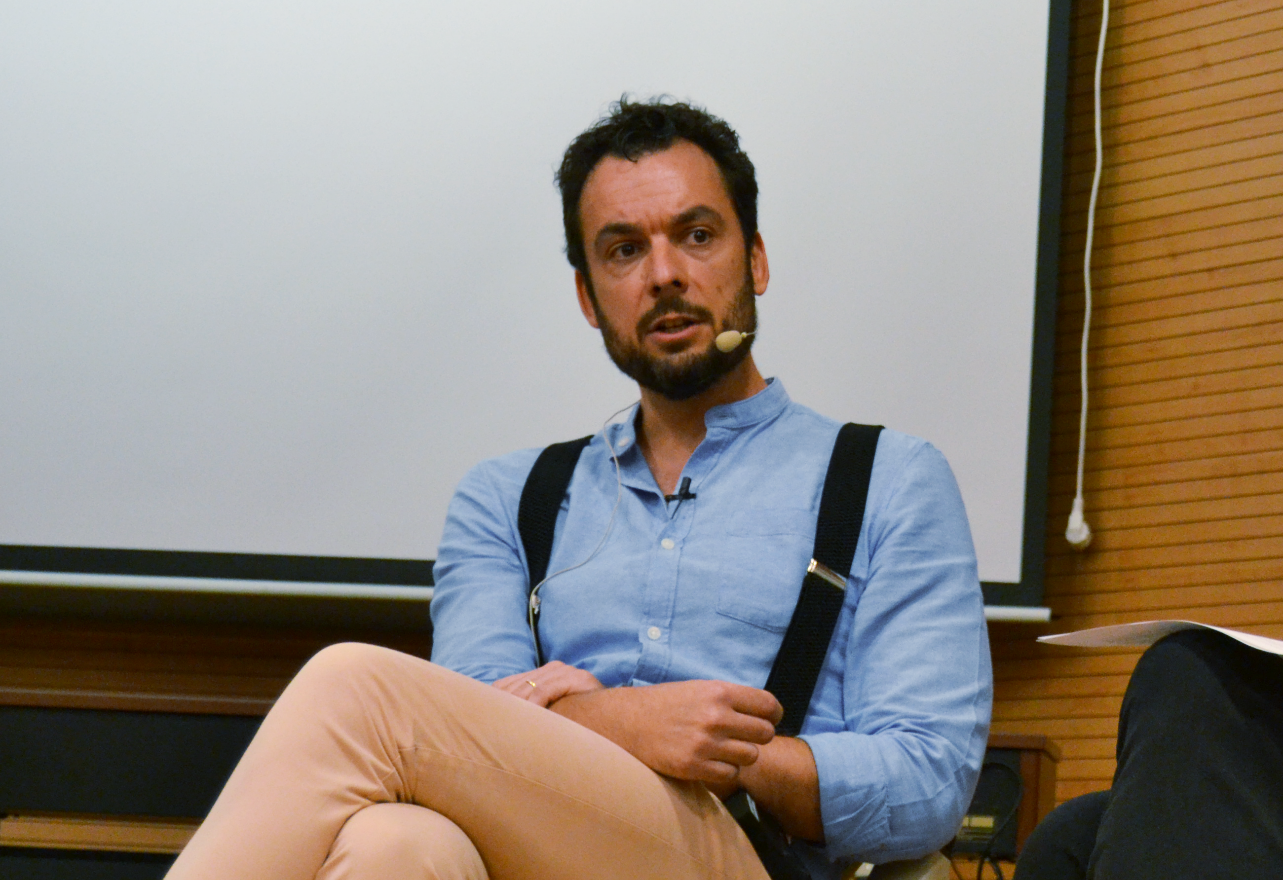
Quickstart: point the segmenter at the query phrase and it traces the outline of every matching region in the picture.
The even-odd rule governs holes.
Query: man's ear
[[[574,275],[578,302],[582,313],[590,325],[595,329],[600,329],[588,282],[584,274],[579,270],[575,270]]]
[[[768,285],[770,276],[769,265],[763,240],[760,232],[755,233],[750,253],[750,269],[753,280],[755,294],[759,296],[765,293]]]

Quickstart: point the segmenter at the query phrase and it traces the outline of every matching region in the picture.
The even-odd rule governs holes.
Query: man
[[[851,863],[918,856],[950,840],[969,801],[986,739],[991,694],[989,659],[974,557],[960,496],[941,455],[922,441],[884,430],[879,441],[865,517],[835,634],[800,738],[774,735],[780,704],[762,688],[787,625],[812,548],[820,492],[838,424],[789,401],[780,382],[763,379],[750,356],[755,297],[766,292],[770,268],[757,226],[754,170],[728,125],[686,104],[621,104],[570,146],[558,176],[579,306],[618,366],[640,383],[641,401],[623,422],[607,426],[583,451],[559,514],[538,627],[548,664],[539,665],[526,615],[530,576],[517,525],[518,501],[538,449],[482,463],[465,478],[453,499],[435,571],[433,664],[361,645],[326,649],[288,687],[171,877],[692,877],[763,878],[763,866],[718,799],[742,788],[781,822],[815,877],[836,877]],[[730,330],[741,344],[723,353],[713,340]]]

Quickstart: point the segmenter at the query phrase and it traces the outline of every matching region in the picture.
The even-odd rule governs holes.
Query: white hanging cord
[[[605,531],[597,544],[588,556],[578,563],[548,575],[531,589],[528,605],[528,622],[533,633],[535,625],[535,616],[540,606],[539,590],[551,579],[574,570],[585,565],[593,559],[603,547],[613,528],[622,499],[623,491],[621,467],[614,447],[606,430],[610,423],[620,415],[638,404],[636,400],[611,414],[603,424],[602,435],[610,452],[617,479],[617,496]]]
[[[1084,503],[1083,491],[1085,448],[1088,406],[1088,344],[1092,310],[1091,266],[1094,232],[1094,221],[1103,162],[1103,145],[1101,115],[1101,89],[1103,62],[1109,18],[1109,0],[1103,0],[1102,16],[1094,76],[1094,110],[1095,166],[1088,211],[1083,269],[1085,302],[1080,358],[1080,377],[1081,399],[1078,452],[1075,496],[1065,535],[1068,542],[1075,550],[1084,550],[1092,541],[1092,532],[1085,520],[1083,511]]]

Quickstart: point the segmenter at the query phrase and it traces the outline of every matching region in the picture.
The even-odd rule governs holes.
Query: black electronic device
[[[976,791],[951,849],[952,853],[974,853],[985,859],[1015,860],[1018,853],[1017,832],[1017,816],[1024,793],[1020,750],[989,748],[986,753]]]

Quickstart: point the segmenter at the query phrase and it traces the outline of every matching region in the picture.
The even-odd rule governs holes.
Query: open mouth
[[[680,336],[701,323],[697,318],[684,314],[668,314],[652,322],[647,333],[667,338]]]

